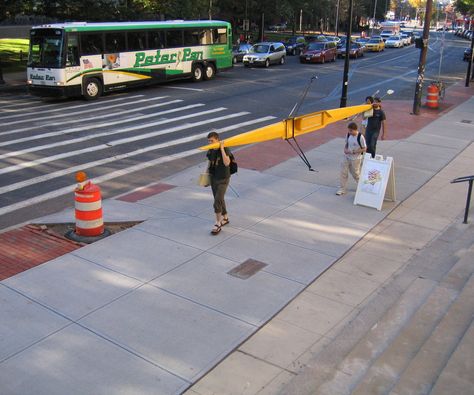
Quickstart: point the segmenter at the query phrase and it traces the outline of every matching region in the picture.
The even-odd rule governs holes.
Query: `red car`
[[[335,61],[337,56],[337,50],[336,43],[332,41],[326,42],[312,42],[308,44],[304,51],[300,56],[300,63],[324,63],[327,61]]]

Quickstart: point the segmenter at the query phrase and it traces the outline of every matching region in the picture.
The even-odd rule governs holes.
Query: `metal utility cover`
[[[247,279],[255,274],[266,266],[268,264],[253,259],[249,259],[229,271],[228,274],[241,279]]]

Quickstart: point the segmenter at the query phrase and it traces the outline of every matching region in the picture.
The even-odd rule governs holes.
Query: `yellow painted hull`
[[[264,127],[234,136],[224,140],[224,146],[231,147],[262,142],[280,138],[285,140],[321,129],[332,123],[351,117],[369,110],[373,107],[369,104],[320,111],[287,119]],[[215,149],[219,147],[217,143],[200,147],[201,150]]]

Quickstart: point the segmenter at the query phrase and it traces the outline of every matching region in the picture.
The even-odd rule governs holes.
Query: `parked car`
[[[349,57],[357,59],[359,57],[365,56],[364,55],[364,51],[360,43],[354,42],[353,41],[350,45],[349,53]],[[346,48],[344,45],[342,48],[338,49],[337,55],[342,58],[346,56]]]
[[[385,41],[390,37],[394,35],[394,32],[391,30],[385,30],[380,33],[380,37]]]
[[[414,42],[415,36],[414,38],[414,33],[413,31],[403,30],[404,31],[401,31],[402,38],[405,34],[406,35],[409,37],[409,45],[413,44]]]
[[[303,51],[306,44],[306,39],[302,36],[295,36],[288,38],[288,39],[284,44],[288,55],[298,55]]]
[[[263,66],[268,67],[272,64],[285,64],[285,59],[286,53],[285,46],[280,42],[264,42],[253,45],[248,54],[244,55],[243,60],[244,66],[248,67],[252,65]]]
[[[410,36],[404,33],[401,33],[400,36],[402,40],[404,46],[407,46],[411,44],[411,40]]]
[[[376,52],[384,51],[385,47],[385,44],[382,38],[380,37],[372,37],[366,44],[367,51]]]
[[[471,59],[472,53],[471,48],[469,47],[464,50],[464,55],[463,60],[465,61],[469,61]]]
[[[316,41],[319,42],[324,42],[329,41],[325,35],[309,35],[305,37],[305,38],[308,43]]]
[[[331,41],[325,42],[312,42],[308,44],[304,52],[300,56],[300,63],[324,63],[327,61],[335,61],[337,56],[337,48],[336,43]]]
[[[238,62],[242,62],[245,54],[249,53],[251,48],[252,48],[252,45],[247,43],[242,43],[234,46],[232,51],[233,57],[233,63],[235,64]]]
[[[368,50],[367,49],[366,45],[369,40],[369,38],[365,37],[360,37],[355,40],[355,42],[360,44],[362,49],[364,52]]]
[[[336,41],[334,42],[338,43],[342,40],[341,39],[339,36],[329,35],[324,35],[327,40],[330,41]]]
[[[269,30],[274,31],[279,31],[286,30],[287,28],[287,24],[285,23],[280,23],[278,24],[269,26]]]
[[[396,48],[400,48],[404,46],[404,42],[401,37],[402,36],[395,35],[390,37],[385,41],[385,47],[390,48],[388,47]]]

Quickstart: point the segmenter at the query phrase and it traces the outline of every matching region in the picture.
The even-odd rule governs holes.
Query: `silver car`
[[[286,50],[284,44],[280,42],[262,42],[254,45],[250,50],[248,54],[244,55],[243,62],[246,67],[252,66],[252,65],[269,67],[271,63],[272,64],[284,64],[285,62]]]

